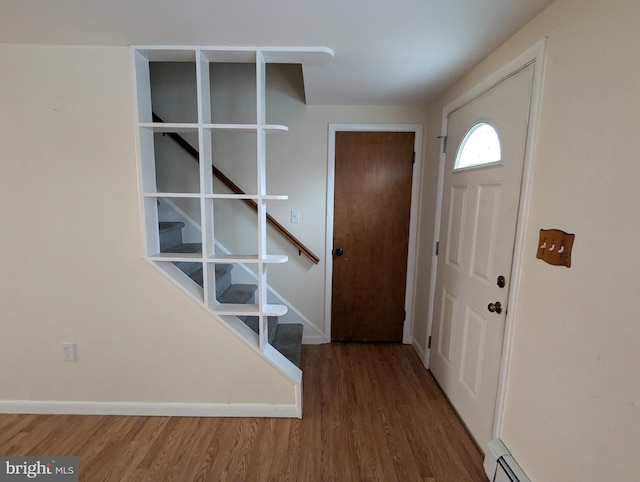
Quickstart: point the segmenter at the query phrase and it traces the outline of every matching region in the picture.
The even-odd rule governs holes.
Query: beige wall
[[[640,124],[640,60],[637,21],[640,16],[640,3],[634,0],[589,1],[557,0],[554,4],[430,106],[427,170],[437,170],[438,154],[434,137],[440,128],[442,108],[465,91],[535,43],[548,36],[538,141],[535,152],[531,205],[526,233],[521,290],[515,314],[515,332],[511,370],[508,382],[504,427],[501,436],[533,481],[636,481],[640,472],[640,378],[636,369],[640,363],[640,328],[636,303],[640,287],[639,222],[640,137],[636,132]],[[572,268],[552,267],[535,258],[538,229],[555,227],[575,234]],[[423,218],[423,240],[432,239],[432,215],[427,208]],[[421,258],[422,282],[420,289],[427,292],[426,274],[431,256]],[[435,179],[427,176],[423,189],[426,194],[435,189]],[[432,195],[425,195],[426,206],[433,201]]]
[[[0,367],[0,400],[60,400],[150,402],[194,402],[294,404],[294,385],[143,260],[137,187],[130,51],[126,48],[53,47],[1,45],[0,50],[0,136],[0,203],[4,226],[0,240]],[[77,342],[78,362],[63,362],[61,342]]]
[[[272,202],[269,207],[270,212],[285,225],[288,229],[321,258],[320,264],[314,265],[304,257],[299,257],[296,250],[274,236],[270,242],[272,251],[289,254],[289,263],[270,268],[270,284],[321,329],[324,323],[325,274],[327,173],[328,123],[365,124],[424,124],[427,109],[417,106],[306,106],[299,96],[288,71],[273,69],[266,78],[275,84],[267,93],[267,122],[281,123],[289,126],[289,133],[275,135],[268,139],[268,183],[270,192],[289,194],[289,200],[285,202]],[[290,209],[299,209],[301,214],[301,224],[289,224]]]
[[[3,74],[0,78],[0,157],[1,161],[0,200],[6,228],[0,238],[0,300],[3,334],[0,341],[0,400],[63,400],[153,402],[218,402],[294,404],[294,386],[143,260],[138,202],[130,51],[122,48],[23,46],[1,45],[0,52]],[[290,132],[269,143],[269,192],[290,194],[289,202],[273,203],[273,213],[322,258],[321,265],[313,266],[285,243],[273,238],[270,251],[289,253],[291,261],[270,271],[270,279],[279,291],[321,328],[324,321],[324,274],[327,144],[328,123],[422,123],[427,116],[424,107],[307,107],[294,80],[285,72],[269,74],[276,87],[268,93],[269,122],[289,124]],[[62,362],[61,342],[77,342],[78,363]],[[289,225],[289,209],[301,209],[302,223]]]
[[[397,106],[309,106],[305,104],[300,67],[295,65],[268,65],[267,70],[266,111],[267,123],[288,125],[290,132],[267,135],[267,190],[269,194],[288,194],[289,200],[269,202],[268,212],[322,259],[318,265],[299,255],[296,249],[273,230],[269,230],[268,248],[271,253],[283,253],[289,256],[289,263],[269,266],[269,284],[320,329],[324,330],[325,275],[328,132],[329,123],[404,124],[423,124],[426,117],[425,107]],[[211,69],[212,89],[212,114],[214,122],[255,123],[255,66],[248,64],[213,65]],[[255,135],[239,134],[215,134],[213,156],[215,165],[247,192],[256,193]],[[192,112],[181,113],[176,120],[185,121],[197,116],[191,99],[195,97],[195,68],[191,65],[176,65],[153,66],[152,71],[159,85],[167,85],[155,89],[154,108],[160,112],[178,111],[176,105],[169,105],[168,99],[181,98],[177,105],[193,105]],[[232,251],[247,253],[256,252],[256,216],[238,201],[236,210],[227,209],[234,201],[219,202],[215,205],[226,205],[226,209],[216,210],[216,239]],[[163,176],[162,185],[175,185],[177,177],[169,165],[176,158],[172,157],[161,163],[169,176]],[[299,224],[290,223],[290,209],[300,209],[301,219]],[[199,211],[178,202],[192,216],[199,217]],[[196,164],[186,161],[193,171],[197,171]],[[192,88],[183,88],[190,83]]]

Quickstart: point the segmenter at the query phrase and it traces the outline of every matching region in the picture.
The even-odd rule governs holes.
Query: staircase
[[[303,328],[302,324],[282,324],[278,322],[278,317],[268,317],[268,325],[269,343],[295,365],[299,367]],[[231,277],[233,265],[220,263],[215,265],[216,289],[216,298],[218,302],[225,304],[250,304],[255,303],[255,293],[258,285],[250,284],[233,284]],[[164,253],[201,253],[201,243],[183,243],[182,230],[185,223],[177,221],[178,222],[159,222],[160,251]],[[200,263],[188,262],[177,262],[173,264],[201,287],[203,286],[203,271]],[[257,334],[259,330],[258,325],[259,321],[257,316],[238,317]]]

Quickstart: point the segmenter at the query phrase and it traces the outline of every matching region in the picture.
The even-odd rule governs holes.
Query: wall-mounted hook
[[[571,267],[571,251],[575,235],[557,229],[547,230],[540,229],[539,240],[537,253],[536,257],[550,264]],[[547,249],[548,239],[551,246]]]

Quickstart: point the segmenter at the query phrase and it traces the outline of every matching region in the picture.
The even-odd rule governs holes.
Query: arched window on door
[[[501,144],[497,130],[490,124],[486,122],[480,122],[471,127],[463,138],[455,160],[454,171],[459,170],[499,163],[502,159],[501,155],[502,151]]]

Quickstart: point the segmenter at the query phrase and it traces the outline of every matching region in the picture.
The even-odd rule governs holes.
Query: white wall
[[[640,472],[640,378],[636,370],[640,363],[640,328],[636,303],[640,287],[639,220],[640,138],[640,65],[638,27],[640,4],[634,0],[588,1],[576,0],[559,0],[450,89],[430,106],[426,170],[437,170],[438,146],[435,136],[440,127],[442,108],[482,79],[544,37],[548,37],[539,134],[537,144],[521,291],[515,314],[515,336],[502,438],[533,481],[636,481]],[[539,228],[558,228],[576,234],[571,269],[551,266],[535,258]],[[422,276],[420,290],[427,293],[431,253],[424,253],[420,262]],[[422,240],[432,240],[433,214],[424,210]],[[432,202],[436,179],[426,176],[423,188],[427,205]]]
[[[0,53],[0,204],[4,226],[0,240],[0,312],[2,332],[0,339],[0,400],[67,400],[115,402],[187,402],[295,404],[294,385],[143,260],[137,192],[131,61],[128,48],[58,47],[0,45]],[[63,362],[61,342],[77,342],[78,362]]]

